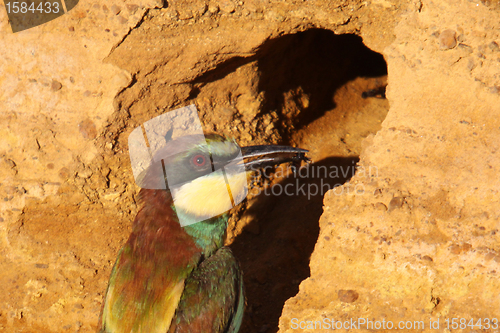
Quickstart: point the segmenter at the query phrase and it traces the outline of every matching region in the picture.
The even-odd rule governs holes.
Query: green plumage
[[[222,247],[212,256],[200,263],[187,280],[177,311],[169,332],[238,332],[243,317],[244,305],[242,275],[237,261],[228,247]]]

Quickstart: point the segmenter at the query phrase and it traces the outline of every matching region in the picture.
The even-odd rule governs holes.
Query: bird
[[[247,178],[250,174],[267,167],[289,162],[297,164],[309,160],[305,156],[306,150],[287,146],[267,145],[240,147],[235,140],[214,133],[184,136],[170,141],[162,148],[163,157],[167,155],[162,164],[156,163],[143,172],[138,183],[141,187],[138,197],[139,210],[134,220],[130,236],[119,252],[110,276],[99,319],[98,327],[99,333],[185,333],[237,333],[241,327],[245,305],[243,274],[238,261],[229,247],[224,246],[228,217],[228,210],[246,196]],[[146,186],[163,182],[166,186]],[[228,190],[231,198],[228,204],[227,196]]]

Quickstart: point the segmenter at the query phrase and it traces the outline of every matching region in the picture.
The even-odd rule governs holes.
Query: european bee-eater
[[[245,303],[242,273],[237,260],[229,248],[223,246],[227,226],[228,214],[219,212],[228,211],[239,196],[246,195],[247,174],[260,168],[287,162],[299,163],[308,159],[304,155],[306,150],[285,146],[254,146],[241,148],[233,141],[215,134],[187,136],[171,141],[163,148],[172,157],[165,160],[161,170],[151,167],[145,172],[144,181],[149,183],[164,182],[165,174],[174,175],[167,179],[167,189],[141,188],[139,196],[140,209],[133,223],[133,230],[128,240],[119,253],[111,274],[100,318],[99,329],[101,333],[156,333],[179,332],[205,333],[238,332],[242,322]],[[180,219],[198,221],[206,216],[210,217],[196,223],[180,223]],[[227,183],[231,183],[230,194],[233,199],[228,203],[227,197],[228,189]],[[244,156],[236,163],[235,156]],[[225,172],[215,172],[223,168]],[[244,174],[244,183],[240,180]]]

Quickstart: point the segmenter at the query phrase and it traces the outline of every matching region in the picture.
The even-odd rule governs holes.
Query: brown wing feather
[[[189,235],[181,228],[169,203],[172,199],[167,191],[142,190],[141,194],[147,203],[141,210],[135,219],[133,231],[129,239],[119,254],[111,275],[101,317],[101,332],[118,333],[142,332],[153,333],[165,333],[168,329],[184,289],[184,281],[196,266],[201,255],[200,250]]]

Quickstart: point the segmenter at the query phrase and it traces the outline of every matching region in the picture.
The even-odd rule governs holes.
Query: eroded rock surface
[[[500,171],[499,149],[500,145],[500,97],[498,93],[500,54],[495,46],[499,39],[498,21],[499,13],[480,3],[464,1],[448,1],[437,3],[422,1],[422,7],[403,14],[394,31],[396,38],[383,52],[388,63],[389,75],[388,97],[391,107],[380,131],[366,140],[360,162],[361,170],[343,187],[344,194],[338,189],[325,195],[324,212],[320,221],[320,235],[311,259],[311,277],[304,281],[297,296],[287,301],[280,322],[280,332],[312,332],[306,321],[318,322],[347,321],[347,328],[368,331],[366,322],[356,320],[365,317],[384,332],[381,322],[408,325],[421,320],[424,333],[435,331],[428,321],[440,321],[440,330],[452,329],[452,318],[465,318],[467,323],[474,318],[475,327],[462,325],[462,332],[479,328],[477,320],[487,318],[499,317],[498,247]],[[350,290],[360,297],[347,297],[345,290]],[[293,330],[302,322],[303,329]],[[351,327],[351,317],[358,326]]]
[[[228,241],[243,263],[249,303],[242,332],[272,332],[279,331],[291,331],[290,319],[309,320],[360,317],[419,320],[452,317],[493,317],[498,303],[497,255],[498,150],[499,67],[498,4],[450,0],[442,3],[385,1],[159,1],[91,2],[82,0],[71,12],[44,25],[12,35],[4,11],[0,11],[1,125],[0,134],[0,243],[1,259],[0,328],[7,332],[94,332],[109,274],[118,250],[127,238],[137,209],[134,198],[138,191],[129,166],[127,135],[143,122],[176,107],[196,103],[205,129],[235,137],[241,145],[284,142],[310,149],[315,165],[353,167],[361,154],[360,172],[347,184],[325,196],[323,214],[321,193],[290,196],[261,195],[248,200],[246,211],[236,210],[230,226]],[[361,99],[362,92],[382,86],[386,82],[384,61],[361,43],[383,54],[388,64],[388,99]],[[330,180],[329,187],[341,184],[353,175]],[[308,186],[322,183],[317,179],[299,179]],[[291,177],[282,184],[296,183]]]

